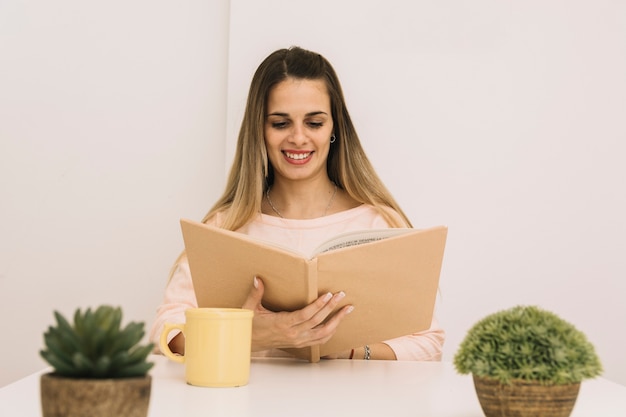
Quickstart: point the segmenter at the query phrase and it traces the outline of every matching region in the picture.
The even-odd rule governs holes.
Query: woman
[[[320,55],[297,47],[275,51],[262,62],[253,77],[233,163],[224,194],[204,218],[202,222],[291,246],[303,252],[310,251],[323,241],[342,232],[370,228],[411,227],[410,222],[378,177],[365,154],[349,115],[338,79],[330,63]],[[326,342],[331,338],[344,317],[352,311],[352,306],[345,306],[330,317],[334,308],[346,294],[342,292],[322,296],[301,310],[290,312],[270,312],[261,305],[265,284],[259,279],[251,277],[251,290],[243,307],[253,310],[252,351],[256,356],[286,356],[283,348],[305,347]],[[434,320],[430,330],[366,346],[359,346],[326,358],[422,360],[440,360],[444,334]],[[197,307],[187,261],[183,253],[176,263],[151,332],[151,339],[156,342],[165,321],[184,323],[184,309]],[[171,334],[169,344],[172,351],[182,353],[184,348],[183,335]]]

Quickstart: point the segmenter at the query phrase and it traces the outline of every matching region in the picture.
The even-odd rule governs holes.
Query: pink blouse
[[[355,208],[315,219],[286,219],[262,214],[237,231],[258,238],[287,246],[304,253],[310,253],[325,240],[342,233],[359,230],[389,227],[381,215],[371,206],[362,205]],[[150,340],[157,345],[164,323],[185,323],[185,309],[197,307],[189,266],[185,258],[174,266],[174,271],[166,287],[163,303],[157,308],[157,315],[150,332]],[[433,361],[441,360],[443,343],[445,339],[445,333],[434,318],[431,326],[428,330],[384,341],[394,352],[398,360]],[[290,356],[286,352],[276,349],[260,352],[253,352],[253,356]],[[173,332],[168,337],[168,342],[177,334]],[[219,217],[214,224],[219,222]]]

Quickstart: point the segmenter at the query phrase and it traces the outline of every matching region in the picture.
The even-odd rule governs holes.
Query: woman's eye
[[[290,123],[289,121],[272,121],[270,124],[273,129],[278,129],[276,130],[284,129],[288,127],[289,127]],[[309,128],[313,129],[317,129],[321,128],[324,124],[324,122],[320,121],[321,122],[313,121],[307,121],[306,124]]]

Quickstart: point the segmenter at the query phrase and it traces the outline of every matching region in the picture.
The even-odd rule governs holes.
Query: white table
[[[249,384],[243,387],[231,388],[209,388],[195,387],[185,384],[183,366],[169,361],[161,356],[152,356],[156,364],[151,373],[153,380],[149,417],[240,416],[293,416],[297,417],[346,416],[364,417],[369,416],[482,417],[483,413],[476,397],[471,377],[457,374],[450,362],[350,361],[346,360],[325,361],[315,364],[285,359],[253,359]],[[626,387],[602,378],[584,381],[572,417],[626,417]],[[22,417],[41,416],[39,394],[39,376],[41,371],[0,389],[0,417],[18,416]]]

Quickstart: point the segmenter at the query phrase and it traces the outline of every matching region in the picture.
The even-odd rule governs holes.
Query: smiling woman
[[[330,63],[319,54],[296,47],[274,51],[261,64],[253,77],[238,140],[234,161],[224,193],[205,217],[203,222],[307,252],[329,237],[344,232],[377,228],[411,227],[411,223],[379,178],[365,154],[348,112],[338,78]],[[354,308],[350,305],[334,310],[346,294],[342,291],[322,295],[310,304],[297,311],[270,311],[263,307],[264,282],[256,277],[250,277],[250,293],[242,307],[253,310],[252,349],[257,356],[289,356],[288,349],[323,344],[331,338],[342,321]],[[434,320],[429,330],[366,346],[355,346],[351,349],[326,358],[367,359],[440,360],[444,337],[443,331]],[[165,322],[184,323],[184,310],[197,306],[187,260],[184,252],[176,262],[161,306],[151,332],[152,341],[159,337]],[[183,334],[171,334],[168,342],[172,351],[183,353],[184,347]]]

